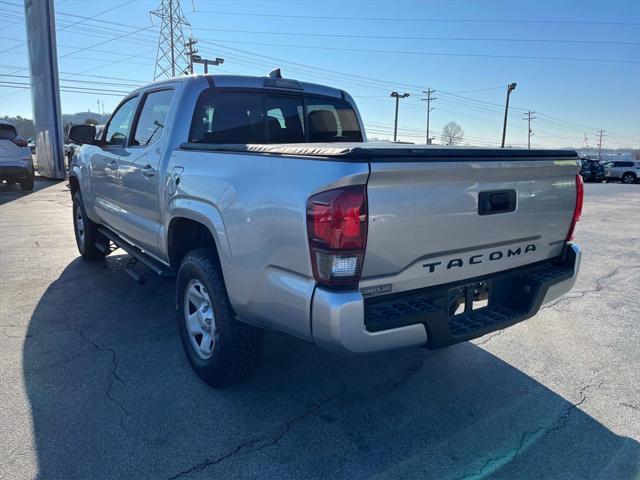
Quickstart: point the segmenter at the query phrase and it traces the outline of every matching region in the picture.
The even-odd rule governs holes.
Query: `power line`
[[[122,3],[115,6],[110,7],[82,20],[60,28],[61,31],[70,28],[87,20],[100,16],[109,12],[113,10],[124,6],[131,2],[128,0]],[[23,45],[26,45],[26,41],[21,44],[1,51],[0,50],[0,54],[8,51]],[[4,1],[0,1],[1,4],[13,6],[22,7],[22,6],[11,3]]]
[[[308,32],[291,32],[256,30],[246,30],[213,28],[199,27],[198,30],[231,33],[303,37],[333,38],[368,39],[391,40],[414,40],[437,41],[472,42],[485,41],[485,42],[540,43],[575,44],[606,45],[640,45],[640,42],[601,40],[565,39],[535,38],[511,38],[489,37],[455,37],[433,36],[398,36],[355,34],[322,33]]]
[[[291,65],[297,65],[295,69],[304,69],[313,71],[314,79],[320,76],[330,76],[339,78],[342,83],[352,83],[360,89],[365,88],[374,91],[380,91],[380,85],[391,84],[392,82],[386,82],[371,78],[358,75],[349,74],[302,64],[296,64],[295,62]],[[459,95],[455,98],[450,98],[451,95],[456,95],[460,93],[467,93],[477,91],[490,90],[488,89],[478,89],[474,90],[468,90],[452,92],[446,92],[439,90],[442,94],[450,97],[444,100],[452,102],[455,106],[456,102],[465,104],[465,108],[472,108],[489,114],[493,113],[493,108],[497,108],[498,105],[472,98]],[[142,32],[123,32],[114,38],[110,38],[106,41],[119,41],[124,34],[128,39],[140,38],[145,38],[145,44],[149,37]],[[558,119],[563,129],[577,129],[576,124]],[[620,138],[637,138],[633,135],[625,136],[611,133],[612,136],[616,136]],[[251,55],[257,56],[264,59],[262,55],[238,49],[234,51],[244,51]],[[90,68],[87,72],[101,68],[105,68],[104,64],[103,66]],[[78,76],[83,74],[77,72],[75,73],[67,72],[69,75]],[[255,65],[261,64],[255,60],[245,60],[249,61]],[[545,121],[557,123],[549,119],[541,119],[541,121]],[[130,28],[126,25],[117,24],[119,27]],[[413,84],[412,88],[418,89],[420,87]],[[93,22],[102,22],[97,20],[90,20]],[[393,82],[395,86],[402,84]],[[344,80],[345,77],[354,80]],[[267,64],[263,59],[262,64]],[[76,52],[68,52],[72,55]],[[75,30],[80,28],[78,25]],[[407,105],[407,107],[412,106],[414,105]],[[229,48],[224,46],[221,48]],[[110,62],[112,64],[118,62]],[[356,79],[361,78],[362,81]],[[366,82],[366,86],[362,84]],[[416,104],[415,108],[419,108]]]
[[[425,18],[391,17],[365,17],[343,16],[323,16],[280,14],[271,14],[248,12],[239,12],[198,10],[198,14],[213,14],[217,15],[271,17],[272,18],[295,18],[299,19],[324,20],[360,21],[403,22],[434,23],[468,23],[479,24],[488,23],[501,24],[505,23],[520,24],[550,24],[563,25],[567,24],[584,25],[605,25],[628,26],[638,26],[640,23],[634,22],[610,22],[578,20],[542,20],[520,19],[511,20],[507,19],[483,19]]]
[[[439,52],[430,52],[410,50],[396,50],[370,49],[343,47],[338,47],[314,45],[305,45],[274,43],[258,42],[239,40],[233,40],[234,44],[241,44],[269,46],[304,49],[367,53],[388,54],[398,55],[399,54],[420,56],[486,58],[494,58],[516,60],[540,60],[563,61],[606,63],[640,64],[640,60],[620,59],[589,57],[550,56],[520,55],[483,54],[467,53]],[[219,39],[209,39],[216,41],[226,41]]]

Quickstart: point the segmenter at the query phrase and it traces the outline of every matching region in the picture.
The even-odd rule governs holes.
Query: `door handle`
[[[478,198],[478,211],[479,215],[488,215],[512,212],[516,210],[517,200],[517,195],[515,190],[511,189],[512,190],[500,190],[484,192],[480,192]]]
[[[150,165],[148,164],[142,169],[142,173],[144,176],[149,178],[154,176],[156,174],[156,170]]]
[[[114,170],[117,170],[118,166],[118,162],[116,160],[112,160],[112,161],[108,163],[108,167]]]

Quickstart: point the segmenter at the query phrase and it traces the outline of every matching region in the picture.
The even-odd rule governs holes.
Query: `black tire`
[[[627,184],[631,184],[636,182],[637,178],[635,174],[631,172],[624,173],[621,179],[621,183]]]
[[[100,250],[95,246],[100,237],[98,230],[98,225],[89,219],[84,208],[80,192],[76,192],[73,196],[73,215],[74,231],[78,250],[82,257],[89,260],[97,260],[102,259],[106,256],[106,252]],[[82,218],[82,235],[79,228],[78,215]]]
[[[32,171],[31,173],[29,173],[26,179],[19,181],[19,185],[22,191],[32,191],[34,187],[34,175]]]
[[[176,290],[177,323],[184,349],[195,372],[208,384],[213,387],[222,387],[244,381],[257,369],[262,353],[263,333],[261,329],[237,320],[229,301],[215,251],[211,248],[199,248],[188,253],[182,261],[177,277]],[[194,305],[185,298],[190,288],[199,286],[203,287],[213,312],[213,318],[208,327],[213,342],[209,356],[205,358],[198,346],[197,333],[193,337],[187,325],[186,305],[189,312]],[[201,321],[201,328],[207,326]],[[205,340],[201,335],[200,343]]]

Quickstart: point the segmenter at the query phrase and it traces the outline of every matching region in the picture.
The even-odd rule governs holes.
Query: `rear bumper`
[[[364,299],[360,292],[340,292],[316,288],[312,304],[312,329],[314,341],[321,347],[330,350],[358,354],[421,345],[431,348],[439,348],[469,340],[512,325],[534,316],[543,304],[550,302],[568,292],[574,286],[581,261],[581,250],[576,244],[568,244],[561,257],[551,260],[480,278],[408,292]],[[481,285],[488,286],[490,293],[488,307],[452,316],[452,298],[471,286]]]
[[[31,165],[4,165],[0,164],[0,179],[17,179],[26,178],[33,173],[33,169]]]

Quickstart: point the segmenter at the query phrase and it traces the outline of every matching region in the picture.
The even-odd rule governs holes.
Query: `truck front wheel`
[[[193,369],[205,382],[214,387],[220,387],[240,382],[249,377],[258,366],[262,350],[263,333],[261,329],[237,320],[230,304],[215,252],[212,248],[199,248],[188,253],[183,260],[179,269],[176,285],[177,322],[183,346]]]

